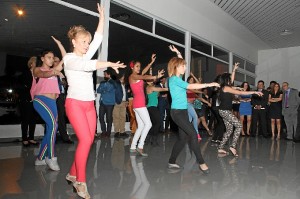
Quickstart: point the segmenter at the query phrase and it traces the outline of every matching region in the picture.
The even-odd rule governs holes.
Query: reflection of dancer
[[[96,129],[96,112],[94,104],[95,96],[93,86],[93,71],[105,68],[110,66],[118,72],[118,67],[124,67],[122,63],[103,62],[96,60],[90,60],[98,49],[102,41],[103,36],[104,18],[104,10],[98,3],[99,23],[92,42],[90,43],[92,38],[90,33],[82,26],[74,26],[68,31],[68,36],[73,47],[73,52],[65,55],[64,59],[65,69],[65,73],[67,77],[69,86],[66,102],[66,113],[78,139],[78,145],[75,154],[75,158],[69,173],[66,177],[68,181],[73,182],[73,186],[76,190],[79,196],[85,198],[91,198],[87,190],[86,181],[86,165],[90,149],[93,142]]]
[[[150,184],[145,174],[142,161],[138,163],[136,161],[136,156],[130,156],[130,158],[134,174],[136,178],[135,185],[134,183],[133,189],[130,195],[130,198],[133,199],[141,199],[145,198],[146,195],[150,186]]]
[[[207,166],[204,161],[200,151],[196,133],[196,131],[193,126],[189,121],[187,108],[188,108],[186,89],[198,89],[215,86],[220,86],[216,83],[204,84],[189,84],[182,80],[182,76],[185,72],[186,68],[186,64],[185,60],[179,57],[180,53],[174,46],[170,46],[171,51],[178,53],[178,57],[174,57],[170,60],[168,64],[169,80],[169,88],[171,95],[172,99],[171,110],[171,116],[174,122],[178,125],[179,129],[179,138],[174,145],[169,161],[168,168],[181,168],[176,162],[177,157],[184,147],[188,138],[190,147],[196,156],[197,161],[199,164],[199,169],[205,173],[209,173],[209,170]]]

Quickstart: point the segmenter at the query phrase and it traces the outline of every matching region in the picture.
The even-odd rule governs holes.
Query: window
[[[250,76],[246,75],[246,80],[250,85],[255,86],[255,78]]]
[[[228,64],[225,64],[212,58],[206,56],[195,52],[191,52],[191,71],[196,77],[200,77],[202,80],[202,82],[213,82],[216,77],[216,76],[225,72],[228,72]]]
[[[191,39],[191,48],[197,50],[206,54],[211,55],[211,45],[204,42],[193,37]]]
[[[110,17],[117,20],[128,24],[142,29],[147,31],[152,32],[153,20],[153,19],[138,12],[115,3],[111,3],[110,8]]]
[[[250,63],[247,61],[246,60],[246,65],[245,70],[249,71],[250,72],[255,73],[255,68],[256,66],[254,64]]]
[[[237,56],[233,55],[233,64],[234,64],[238,62],[240,63],[239,68],[244,69],[245,67],[245,60]]]
[[[185,34],[179,30],[175,29],[175,28],[158,21],[156,21],[155,30],[155,34],[156,34],[160,36],[164,37],[173,41],[183,44],[185,43]]]
[[[235,77],[235,81],[244,82],[245,80],[245,75],[237,71],[236,70]]]
[[[213,57],[215,57],[226,62],[229,62],[229,53],[223,50],[219,49],[215,47],[213,47]]]

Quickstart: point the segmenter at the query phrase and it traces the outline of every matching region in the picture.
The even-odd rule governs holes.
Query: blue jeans
[[[199,134],[198,127],[198,117],[196,112],[192,104],[190,103],[188,103],[188,111],[189,121],[192,122],[193,125],[197,133],[198,134]]]

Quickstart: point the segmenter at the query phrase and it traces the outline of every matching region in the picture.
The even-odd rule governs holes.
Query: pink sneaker
[[[197,134],[197,137],[199,141],[202,140],[201,136],[199,135],[201,134]]]

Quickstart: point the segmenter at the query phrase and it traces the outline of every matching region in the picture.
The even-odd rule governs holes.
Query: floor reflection
[[[153,147],[149,145],[145,146],[145,150],[150,156],[146,158],[129,154],[129,148],[130,138],[124,139],[96,139],[91,149],[87,167],[87,184],[92,198],[101,199],[137,198],[142,199],[152,198],[179,199],[210,198],[215,199],[222,198],[275,198],[300,199],[300,158],[299,154],[300,145],[295,143],[282,140],[275,140],[260,138],[241,137],[238,146],[239,157],[235,159],[232,155],[224,156],[217,154],[217,145],[211,143],[210,138],[204,138],[200,144],[200,149],[207,163],[211,170],[211,174],[205,176],[199,169],[195,157],[187,145],[178,158],[177,163],[184,167],[180,170],[171,170],[167,168],[167,162],[176,138],[176,134],[167,134],[159,136],[159,147]],[[23,148],[20,143],[1,143],[0,150],[0,170],[1,176],[0,185],[0,198],[9,199],[29,198],[34,199],[47,198],[51,199],[58,198],[74,199],[79,197],[73,193],[72,186],[67,184],[65,177],[72,163],[76,145],[69,145],[58,142],[56,148],[61,171],[57,172],[50,171],[46,166],[35,167],[34,162],[38,148],[34,147]]]

